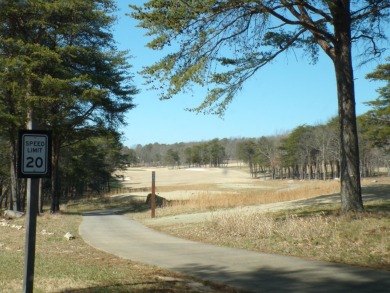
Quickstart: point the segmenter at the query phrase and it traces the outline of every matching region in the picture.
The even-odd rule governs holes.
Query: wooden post
[[[152,171],[152,185],[151,202],[151,218],[155,218],[156,199],[155,192],[155,171]]]

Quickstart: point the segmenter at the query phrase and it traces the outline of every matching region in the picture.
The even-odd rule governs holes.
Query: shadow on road
[[[296,208],[307,206],[313,207],[314,208],[323,207],[327,205],[341,204],[341,197],[339,192],[335,194],[318,196],[318,197],[300,200],[295,201],[291,202],[291,207]],[[379,184],[377,185],[373,185],[362,188],[362,195],[364,203],[375,201],[390,201],[390,184]]]
[[[364,201],[381,200],[390,200],[390,184],[376,184],[378,185],[373,185],[365,187],[362,188],[363,198]]]
[[[239,293],[250,292],[292,292],[309,293],[330,292],[334,293],[343,292],[368,293],[377,292],[375,293],[387,292],[390,284],[388,272],[383,272],[363,270],[359,271],[354,268],[343,267],[343,271],[350,275],[344,280],[329,278],[321,278],[321,272],[318,272],[318,277],[315,279],[305,278],[306,273],[312,273],[307,270],[298,268],[293,271],[289,271],[277,270],[265,267],[249,274],[248,273],[232,272],[223,267],[198,265],[196,263],[174,269],[178,272],[209,280],[212,282],[223,282],[227,285],[237,288],[237,290],[229,290],[226,288],[206,290],[203,288],[198,289],[194,288],[187,292],[235,292]],[[173,284],[174,281],[152,281],[141,283],[115,284],[104,286],[89,287],[84,289],[70,290],[62,291],[72,293],[106,292],[183,292],[184,288]],[[329,264],[325,270],[330,269],[340,270],[340,267]],[[140,285],[142,289],[138,288]]]
[[[86,212],[80,213],[84,216],[103,216],[118,215],[122,215],[127,214],[133,212],[142,212],[147,210],[151,210],[149,206],[145,204],[140,205],[140,204],[135,205],[137,206],[120,207],[108,208],[109,209],[99,210]]]
[[[252,289],[251,292],[338,292],[357,292],[361,293],[370,292],[388,292],[390,284],[389,276],[390,272],[383,272],[362,270],[358,272],[354,267],[353,269],[343,268],[343,273],[347,272],[350,276],[344,280],[340,280],[340,278],[321,278],[321,271],[318,272],[316,279],[309,278],[305,278],[306,273],[313,276],[312,271],[298,268],[294,271],[277,270],[265,267],[251,273],[227,272],[224,268],[215,266],[199,266],[193,264],[183,268],[183,267],[177,269],[182,273],[193,275],[202,278],[215,281],[222,280],[228,285],[234,286],[245,289],[252,288],[259,288],[257,289]],[[335,272],[340,271],[340,266],[330,264],[323,270],[335,270]]]

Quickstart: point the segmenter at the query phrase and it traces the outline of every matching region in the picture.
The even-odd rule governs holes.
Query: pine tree
[[[124,122],[124,113],[133,107],[132,98],[137,91],[132,84],[132,76],[128,73],[131,66],[126,61],[128,52],[117,52],[112,34],[110,30],[115,20],[113,13],[116,9],[114,0],[100,0],[92,1],[74,0],[64,1],[58,0],[44,1],[40,0],[20,1],[3,0],[0,5],[0,50],[3,63],[0,74],[6,90],[2,96],[8,106],[1,118],[7,121],[10,134],[8,138],[12,143],[16,129],[24,126],[27,116],[26,109],[32,109],[42,129],[52,129],[53,135],[52,213],[59,209],[59,161],[61,148],[92,135],[104,134],[107,129],[113,129]]]

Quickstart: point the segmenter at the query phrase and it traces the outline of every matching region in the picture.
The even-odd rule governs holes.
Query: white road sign
[[[50,175],[50,166],[51,162],[50,157],[50,150],[51,146],[50,135],[47,133],[35,133],[24,131],[20,135],[20,156],[19,177],[44,177]]]

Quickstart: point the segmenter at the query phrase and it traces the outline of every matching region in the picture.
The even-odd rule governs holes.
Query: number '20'
[[[41,168],[43,165],[43,159],[40,157],[38,157],[34,159],[34,157],[27,157],[26,160],[26,167],[29,168]]]

